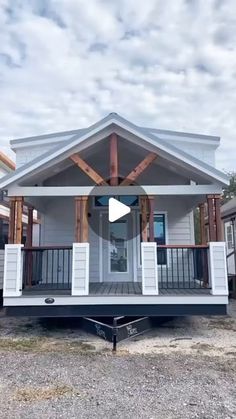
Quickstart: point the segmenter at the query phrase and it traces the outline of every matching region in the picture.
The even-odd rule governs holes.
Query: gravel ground
[[[116,355],[112,355],[109,344],[80,330],[73,320],[61,320],[15,319],[5,318],[3,312],[0,321],[0,390],[1,418],[6,419],[22,418],[26,419],[57,418],[137,418],[202,418],[236,418],[236,300],[230,304],[230,314],[226,317],[200,317],[176,318],[166,322],[160,322],[159,326],[143,336],[121,343]]]

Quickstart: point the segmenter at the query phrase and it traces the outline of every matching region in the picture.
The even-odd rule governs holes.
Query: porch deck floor
[[[141,282],[105,282],[101,283],[89,283],[89,295],[110,295],[108,296],[117,295],[142,295],[142,286]],[[47,284],[41,284],[23,290],[23,295],[71,295],[71,286],[69,283],[67,287],[58,287],[59,284],[55,284],[55,286]],[[204,294],[209,295],[210,293],[210,289],[200,287],[196,288],[196,285],[190,283],[188,288],[177,288],[177,283],[175,288],[159,288],[159,295],[200,295]]]

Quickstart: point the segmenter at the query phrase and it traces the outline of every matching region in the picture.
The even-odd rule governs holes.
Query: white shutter
[[[3,297],[17,297],[22,295],[22,253],[21,248],[22,250],[23,245],[19,244],[6,244],[5,247],[4,270],[3,293]]]
[[[155,242],[141,242],[142,264],[142,295],[158,295],[158,280],[157,257],[157,247]]]
[[[89,243],[73,243],[72,260],[72,295],[76,296],[83,295],[89,295]]]
[[[209,242],[209,271],[210,275],[211,293],[214,295],[228,295],[228,280],[227,276],[226,253],[226,247],[225,242]]]

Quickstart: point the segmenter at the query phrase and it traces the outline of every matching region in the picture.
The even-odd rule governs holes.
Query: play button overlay
[[[131,208],[114,198],[109,198],[109,210],[108,214],[109,222],[113,223],[131,212]]]
[[[105,245],[95,237],[97,236],[111,243],[116,244],[117,249],[122,247],[128,241],[136,237],[141,235],[142,230],[145,226],[141,219],[141,207],[143,204],[142,199],[147,200],[147,213],[148,211],[148,198],[144,189],[133,182],[128,186],[94,186],[90,192],[88,199],[88,205],[87,209],[89,228],[89,241],[92,246],[97,247]],[[110,183],[109,178],[106,183]]]

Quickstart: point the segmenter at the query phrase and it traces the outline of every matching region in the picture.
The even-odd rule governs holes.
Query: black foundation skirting
[[[184,304],[182,305],[178,304],[154,305],[156,304],[130,305],[84,305],[46,306],[14,306],[6,307],[6,315],[11,316],[20,316],[51,317],[84,317],[91,316],[95,317],[112,316],[157,316],[183,316],[206,315],[227,315],[227,305],[223,304]]]

